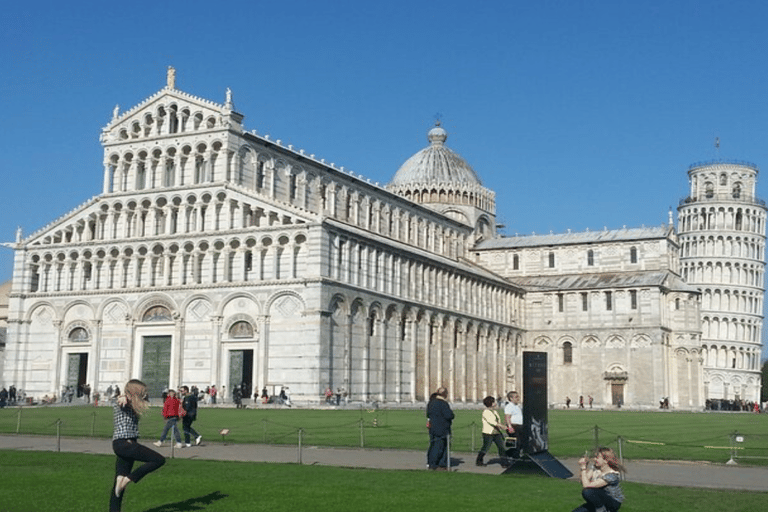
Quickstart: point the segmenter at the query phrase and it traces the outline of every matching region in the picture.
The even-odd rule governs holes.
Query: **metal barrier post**
[[[622,465],[622,467],[624,463],[623,460],[623,438],[619,435],[617,439],[618,447],[618,451],[619,461]]]
[[[364,448],[364,421],[362,418],[360,421],[360,447],[363,448]]]
[[[298,464],[301,465],[302,463],[302,443],[303,429],[299,427],[298,434]]]
[[[730,436],[730,447],[731,445],[730,454],[730,459],[725,463],[728,465],[736,465],[737,463],[735,459],[736,457],[736,438],[738,434],[735,430]]]
[[[18,408],[18,414],[17,421],[16,434],[19,434],[20,432],[20,426],[22,413],[22,409],[21,404]]]
[[[595,424],[594,431],[594,447],[596,451],[599,446],[599,427]]]
[[[475,446],[476,446],[475,442],[476,430],[475,426],[476,426],[475,422],[473,421],[470,426],[471,434],[471,452],[475,452]]]
[[[61,440],[60,433],[61,419],[57,419],[56,423],[56,427],[57,447],[57,452],[61,452]]]
[[[447,437],[446,449],[447,451],[447,470],[450,471],[451,469],[451,446],[452,436],[449,434]]]

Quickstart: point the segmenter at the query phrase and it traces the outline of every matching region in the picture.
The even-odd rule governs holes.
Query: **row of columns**
[[[329,276],[339,281],[403,298],[424,302],[451,309],[459,310],[473,316],[479,316],[508,324],[513,322],[522,302],[521,296],[501,287],[479,281],[376,247],[368,246],[353,239],[337,235],[332,238]]]
[[[202,153],[187,155],[177,154],[173,156],[167,155],[147,160],[137,158],[127,161],[121,158],[105,162],[104,167],[103,193],[110,193],[171,187],[214,182],[218,176],[224,176],[218,163],[220,155],[218,151],[209,150]]]
[[[43,263],[29,266],[32,275],[30,292],[86,291],[209,283],[255,281],[274,279],[294,279],[299,277],[302,243],[287,244],[251,249],[242,247],[235,249],[166,253],[158,255],[140,255],[87,259],[82,257],[76,261]]]
[[[689,236],[684,236],[680,237],[682,247],[681,256],[686,257],[718,256],[722,256],[752,259],[763,261],[764,257],[764,246],[763,239],[757,238],[750,240],[746,240],[726,238],[722,236],[715,238],[711,236],[707,238],[703,237],[694,238]]]
[[[698,209],[689,207],[681,211],[679,217],[679,229],[680,233],[705,230],[724,230],[747,231],[763,235],[765,228],[765,213],[761,211],[748,209],[734,212],[730,207],[727,212],[723,209],[705,208]]]
[[[683,262],[681,265],[681,271],[683,279],[687,282],[692,284],[721,283],[756,287],[762,289],[764,280],[764,268],[761,264],[729,265],[722,265],[721,263],[703,262]],[[724,276],[724,269],[729,273]]]

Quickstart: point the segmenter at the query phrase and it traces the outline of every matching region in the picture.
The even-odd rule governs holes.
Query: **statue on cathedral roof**
[[[170,66],[168,66],[167,75],[167,88],[170,89],[175,89],[175,84],[176,72],[174,67]]]

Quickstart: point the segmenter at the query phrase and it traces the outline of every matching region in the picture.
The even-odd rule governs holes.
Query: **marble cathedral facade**
[[[316,402],[326,387],[346,389],[352,401],[403,403],[424,401],[438,385],[449,387],[452,401],[471,402],[521,386],[521,358],[524,350],[547,351],[550,363],[550,402],[561,402],[566,395],[593,395],[597,406],[656,407],[660,396],[669,396],[675,408],[700,409],[708,393],[735,393],[735,389],[707,387],[708,372],[717,359],[710,330],[702,341],[701,288],[680,277],[680,239],[673,226],[535,237],[501,237],[496,234],[495,193],[484,187],[473,168],[445,145],[447,133],[438,125],[428,133],[429,145],[405,162],[385,187],[276,140],[245,130],[228,90],[223,105],[178,90],[170,70],[167,86],[126,112],[116,110],[101,135],[104,151],[103,192],[31,235],[17,238],[3,378],[37,398],[83,382],[101,390],[136,376],[146,381],[155,396],[165,386],[218,384],[229,390],[243,383],[251,389],[288,387],[296,402]],[[750,234],[760,249],[751,261],[759,275],[753,281],[749,338],[737,346],[750,354],[730,376],[752,383],[738,391],[754,400],[759,392],[759,336],[762,306],[764,222]],[[753,209],[764,220],[765,206]]]

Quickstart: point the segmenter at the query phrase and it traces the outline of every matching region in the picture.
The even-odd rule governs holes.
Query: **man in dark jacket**
[[[183,395],[182,406],[183,412],[180,411],[182,415],[182,423],[186,447],[191,447],[191,436],[195,438],[195,444],[199,445],[203,437],[197,433],[192,427],[192,423],[196,420],[197,408],[197,395],[190,393],[188,386],[181,386],[180,390]]]
[[[448,393],[446,387],[441,387],[436,391],[435,399],[430,401],[427,406],[427,415],[429,427],[430,442],[427,456],[429,468],[433,470],[447,470],[448,462],[448,438],[451,433],[451,423],[454,418],[454,414],[447,400]]]

